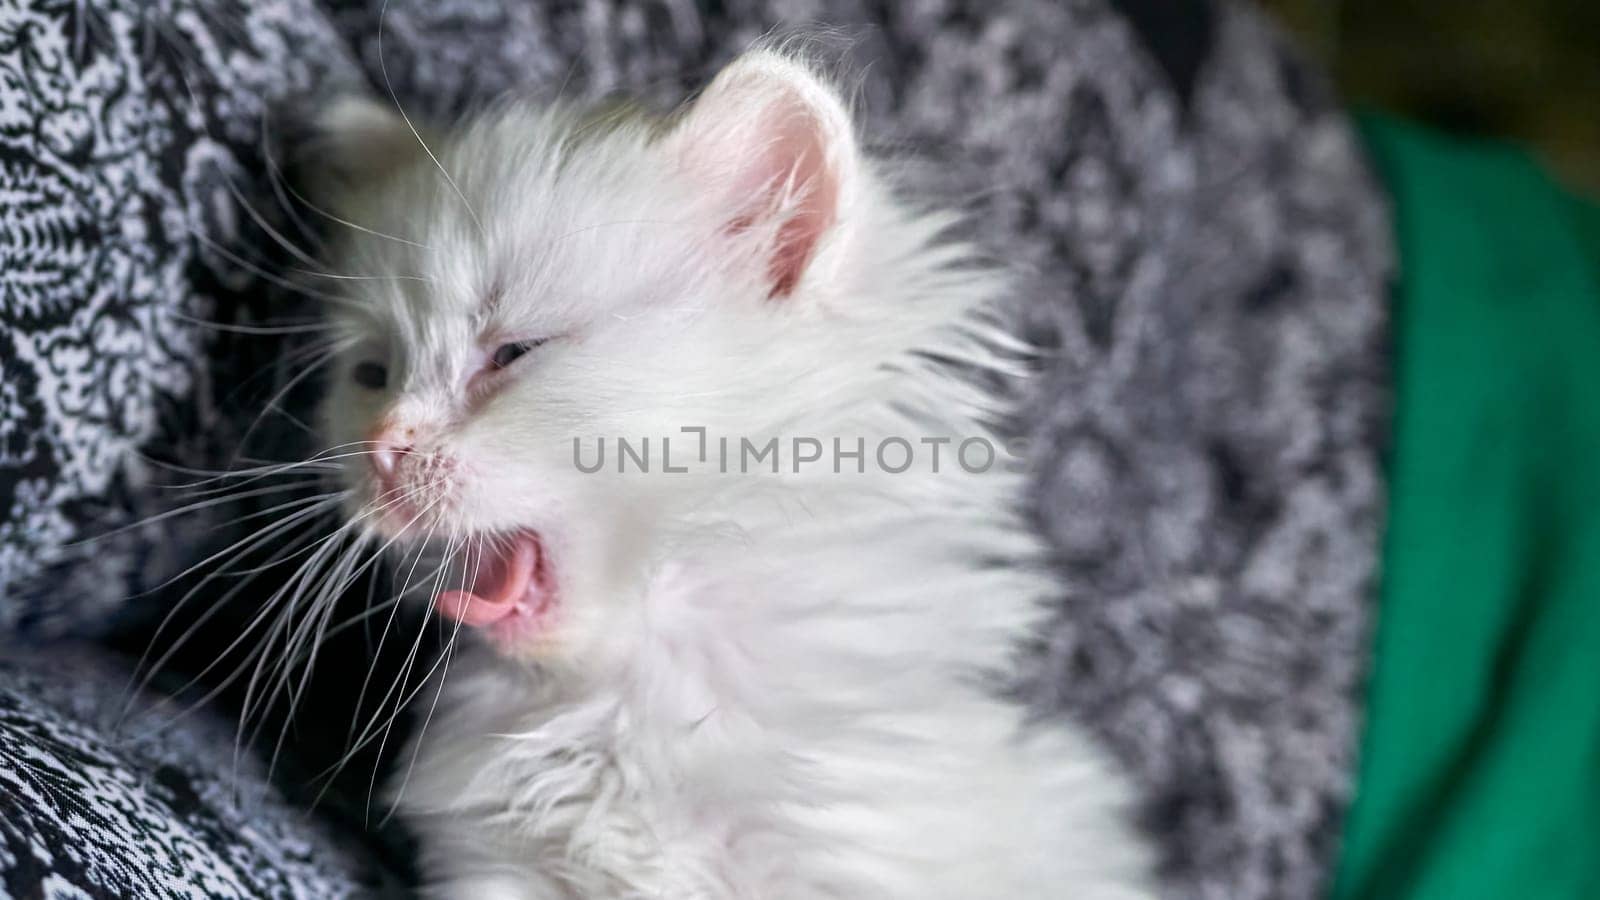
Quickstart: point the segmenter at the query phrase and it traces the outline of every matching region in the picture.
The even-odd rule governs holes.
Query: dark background
[[[1261,0],[1334,75],[1347,101],[1358,108],[1376,108],[1401,114],[1456,133],[1514,139],[1532,146],[1569,184],[1600,195],[1600,3],[1595,0]]]

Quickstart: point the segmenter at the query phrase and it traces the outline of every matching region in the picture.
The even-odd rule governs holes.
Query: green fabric
[[[1395,313],[1396,409],[1384,567],[1358,790],[1347,824],[1333,896],[1338,900],[1534,900],[1600,897],[1600,209],[1563,192],[1524,156],[1506,149],[1454,141],[1384,119],[1363,124],[1369,146],[1394,198],[1401,265]]]

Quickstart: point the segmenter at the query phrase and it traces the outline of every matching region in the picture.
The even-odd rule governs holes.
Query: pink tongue
[[[435,606],[440,614],[469,626],[480,627],[495,623],[513,614],[531,587],[539,553],[536,539],[530,535],[519,535],[502,556],[476,563],[477,570],[470,590],[457,590],[442,592],[435,598]]]

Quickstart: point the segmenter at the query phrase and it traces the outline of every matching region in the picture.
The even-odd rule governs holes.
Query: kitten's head
[[[853,272],[871,268],[854,236],[872,227],[873,187],[839,94],[807,68],[782,55],[759,50],[731,63],[681,115],[662,120],[631,113],[504,105],[450,131],[429,132],[376,104],[341,102],[326,116],[325,167],[338,176],[332,209],[346,223],[331,261],[349,300],[335,312],[345,340],[322,416],[326,444],[341,461],[358,528],[403,548],[426,543],[451,559],[428,592],[440,613],[485,631],[499,648],[520,656],[581,648],[607,628],[607,605],[628,594],[622,579],[648,555],[649,531],[672,517],[699,480],[655,472],[627,479],[583,472],[574,456],[594,456],[598,438],[659,439],[688,427],[734,436],[767,434],[861,375],[872,354],[852,336],[877,333]],[[697,439],[685,433],[673,454],[691,456]]]

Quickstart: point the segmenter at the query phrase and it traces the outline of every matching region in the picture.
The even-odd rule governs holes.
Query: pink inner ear
[[[790,109],[778,123],[767,151],[766,165],[762,166],[768,174],[769,189],[790,192],[791,207],[777,234],[769,269],[773,284],[772,296],[783,296],[791,293],[798,283],[822,236],[834,223],[838,202],[838,181],[828,166],[827,148],[821,125],[809,113]]]
[[[824,235],[839,224],[854,147],[845,113],[830,91],[802,68],[774,56],[758,54],[727,67],[696,102],[672,138],[671,147],[687,170],[722,204],[726,233],[764,237],[770,241],[766,265],[771,297],[791,296],[814,263]]]

